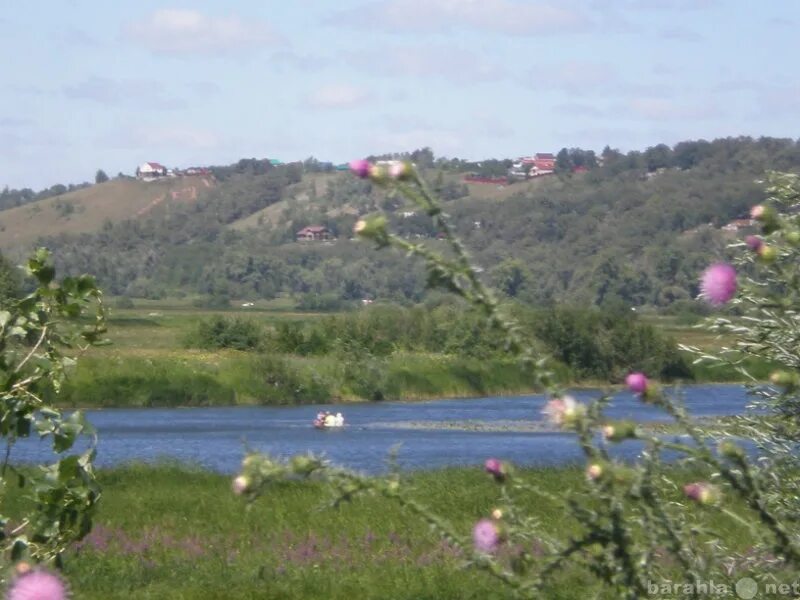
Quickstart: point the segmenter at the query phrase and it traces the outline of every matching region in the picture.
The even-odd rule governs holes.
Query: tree
[[[0,253],[0,308],[7,307],[10,301],[14,300],[19,296],[20,288],[20,284],[19,277],[14,266],[10,263]]]
[[[98,183],[96,184],[107,182],[109,179],[108,175],[102,169],[98,169],[95,176],[95,183]]]

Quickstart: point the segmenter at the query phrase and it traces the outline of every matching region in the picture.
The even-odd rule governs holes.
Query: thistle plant
[[[0,544],[3,560],[23,565],[35,562],[60,564],[62,553],[70,543],[81,538],[89,532],[100,491],[93,470],[96,440],[95,432],[79,410],[66,416],[51,403],[58,397],[66,372],[89,347],[102,343],[105,330],[105,314],[100,291],[90,276],[68,277],[57,282],[48,250],[40,249],[27,262],[26,271],[35,281],[35,289],[0,313],[0,430],[5,446],[0,473],[0,494],[4,495],[15,489],[14,496],[24,498],[23,516],[0,515]],[[13,450],[18,440],[34,436],[50,441],[55,460],[51,465],[22,466],[15,463]],[[33,575],[21,580],[22,571],[18,569],[17,590],[41,579],[50,581],[43,571],[33,569]],[[87,440],[86,448],[79,453],[70,452],[81,437]]]
[[[355,160],[350,167],[355,174],[404,197],[432,219],[448,250],[436,252],[432,243],[413,243],[390,232],[386,218],[378,214],[357,222],[355,232],[380,248],[394,248],[425,262],[429,285],[449,290],[483,312],[488,325],[504,333],[506,350],[525,364],[549,398],[543,412],[553,427],[574,434],[587,462],[583,487],[556,495],[539,488],[529,475],[498,458],[488,457],[483,468],[498,487],[497,503],[492,511],[477,520],[471,532],[459,530],[416,498],[403,478],[396,471],[385,477],[369,477],[332,465],[318,455],[296,456],[284,462],[256,452],[247,456],[233,484],[233,491],[251,501],[268,492],[273,481],[297,477],[321,479],[332,488],[335,506],[360,494],[380,495],[400,504],[460,552],[467,564],[498,579],[517,597],[538,598],[565,570],[593,576],[613,598],[639,598],[654,594],[651,582],[678,581],[694,587],[710,580],[731,584],[745,575],[756,578],[800,572],[800,539],[795,528],[798,476],[793,476],[792,490],[786,492],[770,467],[778,462],[786,472],[800,473],[796,462],[786,460],[797,441],[797,404],[800,400],[800,319],[795,312],[800,294],[800,220],[784,216],[772,205],[754,209],[765,238],[738,245],[752,249],[739,262],[756,270],[740,284],[739,269],[727,263],[712,264],[701,277],[702,296],[714,306],[751,304],[758,314],[738,320],[718,319],[710,326],[737,334],[736,361],[749,354],[783,365],[771,378],[778,387],[760,394],[772,411],[771,429],[761,431],[762,446],[782,446],[783,454],[775,452],[761,465],[733,439],[703,429],[689,415],[679,399],[642,373],[629,373],[624,382],[637,399],[669,414],[682,437],[659,435],[636,423],[607,419],[604,411],[612,399],[607,394],[585,404],[566,394],[547,356],[540,356],[483,282],[476,267],[450,225],[446,213],[411,163],[397,163],[388,167]],[[533,515],[520,509],[521,501],[532,496],[563,510],[567,531],[556,536]],[[775,199],[792,205],[800,195],[787,189],[797,178],[775,175],[770,188]],[[641,453],[636,463],[624,464],[614,458],[613,447],[619,444],[637,444]],[[718,534],[716,524],[727,523],[746,533],[746,545]]]

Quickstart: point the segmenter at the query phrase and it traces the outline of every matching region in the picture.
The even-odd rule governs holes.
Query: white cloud
[[[705,38],[700,34],[687,28],[680,26],[674,26],[676,27],[666,28],[659,32],[660,37],[664,39],[685,42],[696,43],[704,41]]]
[[[130,24],[126,27],[124,33],[131,40],[156,53],[176,55],[211,54],[229,53],[278,44],[281,40],[280,36],[265,22],[255,19],[246,19],[236,16],[217,16],[207,15],[195,10],[177,9],[159,9],[144,19]]]
[[[384,29],[392,32],[411,31],[440,32],[444,30],[470,29],[515,35],[544,35],[583,31],[592,27],[593,23],[587,14],[554,3],[513,0],[380,0],[340,12],[329,21],[336,25],[350,25],[355,27]]]
[[[154,125],[138,127],[106,135],[101,141],[111,147],[149,151],[164,149],[179,149],[187,153],[197,150],[209,150],[219,148],[222,144],[222,140],[215,132],[205,129],[192,126],[174,125],[167,125],[163,126]]]
[[[708,119],[724,115],[724,111],[720,106],[709,103],[702,102],[684,103],[662,98],[652,98],[642,97],[631,99],[627,106],[634,114],[646,119],[655,120],[684,119]]]
[[[136,79],[126,80],[115,80],[104,77],[93,76],[81,82],[63,87],[63,91],[66,96],[72,99],[89,100],[106,105],[125,105],[135,104],[144,110],[151,109],[177,109],[187,107],[187,102],[181,99],[170,97],[166,94],[162,84],[156,81]]]
[[[622,86],[619,74],[615,67],[607,63],[591,61],[568,61],[563,63],[553,64],[541,64],[531,69],[526,83],[537,89],[555,89],[578,95],[584,94],[618,90]]]
[[[334,109],[345,109],[357,107],[365,103],[369,98],[369,94],[364,90],[358,87],[344,83],[326,84],[313,91],[307,98],[307,104],[313,108]]]
[[[442,44],[417,44],[384,48],[379,51],[350,53],[346,57],[350,64],[373,75],[384,75],[390,77],[403,76],[425,78],[442,79],[458,83],[489,81],[495,81],[506,76],[506,71],[502,66],[461,47]]]

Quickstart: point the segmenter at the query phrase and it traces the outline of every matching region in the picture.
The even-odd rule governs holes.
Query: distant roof
[[[156,169],[166,169],[166,167],[156,162],[147,162],[146,164],[150,166],[151,168]]]
[[[323,233],[329,230],[327,227],[319,225],[309,226],[305,227],[299,231],[298,230],[298,235],[305,233]]]
[[[551,153],[537,153],[535,156],[536,159],[553,159],[556,157]]]

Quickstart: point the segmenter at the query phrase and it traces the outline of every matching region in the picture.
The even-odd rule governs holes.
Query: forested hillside
[[[349,240],[352,226],[360,216],[377,211],[386,212],[395,230],[436,245],[436,233],[426,218],[377,187],[313,160],[274,168],[256,160],[243,160],[233,166],[213,168],[213,182],[191,198],[171,197],[174,201],[150,203],[145,211],[137,205],[161,183],[126,182],[125,211],[110,208],[121,204],[115,181],[74,192],[68,204],[59,195],[0,212],[0,222],[14,225],[2,233],[4,253],[18,260],[32,244],[44,244],[54,249],[61,270],[96,273],[101,286],[112,294],[136,297],[195,296],[254,299],[290,294],[302,305],[335,306],[365,298],[417,301],[424,295],[425,274],[401,256],[375,252],[368,245]],[[557,301],[604,305],[667,305],[696,296],[697,273],[711,258],[724,256],[726,244],[747,232],[721,229],[762,198],[764,189],[757,182],[767,170],[800,170],[800,145],[791,140],[731,138],[710,142],[696,141],[622,154],[607,148],[600,156],[578,149],[563,149],[558,155],[557,174],[505,185],[465,184],[464,174],[501,175],[513,161],[494,160],[478,163],[434,157],[428,149],[404,156],[413,160],[442,197],[460,232],[489,280],[509,296],[540,306]],[[54,212],[69,212],[43,231],[26,230],[22,219],[12,220],[13,211]],[[296,242],[295,233],[307,225],[323,225],[335,241]],[[89,203],[80,199],[105,189],[110,196]],[[145,191],[131,200],[131,185]],[[102,209],[112,215],[99,219]]]

